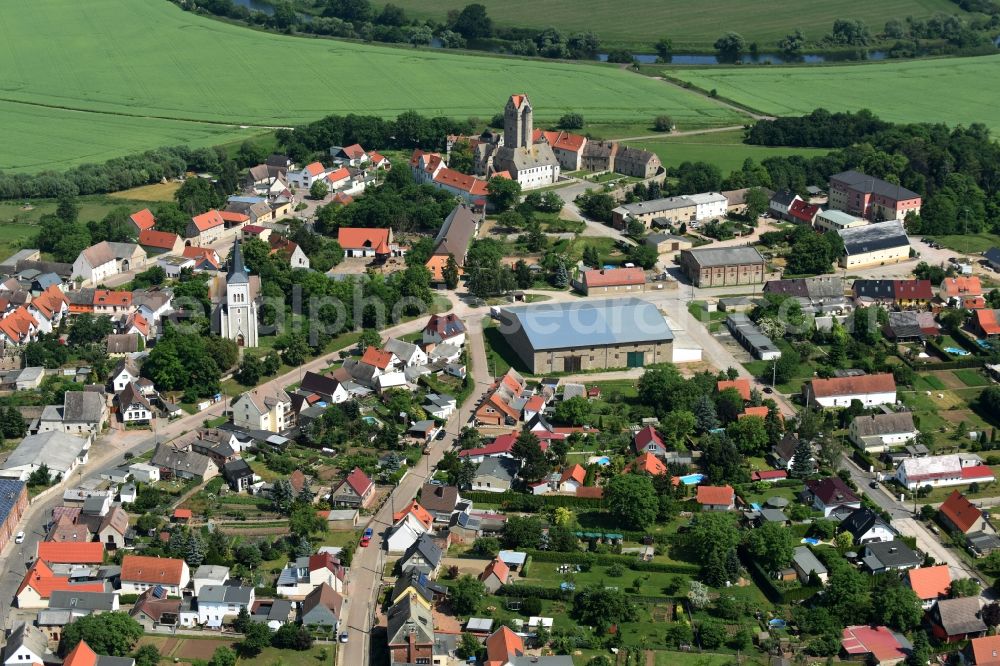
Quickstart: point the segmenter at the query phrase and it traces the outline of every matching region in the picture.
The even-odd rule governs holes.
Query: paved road
[[[468,306],[456,302],[456,313],[466,313],[467,339],[472,357],[471,372],[475,385],[471,394],[446,424],[446,439],[432,442],[430,455],[424,457],[424,461],[413,468],[392,492],[389,499],[376,513],[369,524],[376,532],[369,547],[357,549],[348,573],[349,601],[346,616],[346,629],[350,641],[338,651],[338,664],[352,666],[371,663],[377,659],[371,655],[371,630],[377,623],[378,596],[386,559],[384,533],[392,524],[392,517],[397,507],[402,507],[415,495],[455,440],[458,433],[470,420],[480,396],[492,382],[488,368],[482,332],[482,316],[476,316]]]

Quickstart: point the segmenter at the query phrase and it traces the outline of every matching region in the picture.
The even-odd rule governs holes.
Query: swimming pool
[[[963,349],[958,348],[954,347],[944,347],[944,351],[951,355],[960,357],[967,356],[971,355],[971,353]]]
[[[701,482],[705,479],[705,475],[700,473],[691,474],[679,477],[680,482],[686,485],[693,485],[697,484]]]
[[[820,540],[813,538],[802,538],[801,543],[807,544],[815,546],[821,543]]]
[[[762,506],[758,503],[755,502],[750,505],[752,509],[756,511],[760,511],[761,507]]]
[[[786,627],[786,621],[782,619],[778,618],[773,619],[769,620],[768,625],[772,628],[780,629]]]
[[[362,420],[369,425],[381,425],[378,419],[372,416],[368,415],[369,416],[362,416]]]
[[[610,464],[610,458],[607,456],[593,456],[588,459],[588,464],[597,464],[602,466],[606,466]]]
[[[985,340],[981,340],[977,339],[976,341],[979,346],[984,349],[990,349],[992,348],[991,344],[987,341]]]

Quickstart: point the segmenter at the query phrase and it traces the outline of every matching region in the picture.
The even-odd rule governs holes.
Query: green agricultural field
[[[24,247],[28,247],[31,241],[37,233],[37,228],[29,224],[5,222],[0,222],[0,261],[13,254]]]
[[[705,90],[716,89],[719,95],[765,113],[777,115],[802,115],[820,107],[833,111],[852,111],[867,107],[885,120],[897,122],[944,122],[951,125],[983,123],[995,131],[1000,130],[1000,108],[995,104],[996,90],[983,82],[996,80],[1000,74],[1000,56],[977,57],[806,67],[744,67],[671,69],[668,74]],[[890,89],[902,91],[905,100],[883,93]]]
[[[947,248],[966,253],[982,253],[994,247],[1000,246],[1000,235],[983,232],[978,234],[962,234],[938,236],[934,236],[934,241]]]
[[[758,162],[768,157],[798,155],[809,157],[826,154],[826,149],[771,147],[743,144],[743,129],[688,136],[666,137],[662,139],[633,142],[629,144],[657,153],[665,167],[675,167],[686,161],[700,161],[715,164],[725,176],[740,168],[746,158],[750,158]]]
[[[709,99],[613,66],[538,61],[370,45],[263,33],[187,13],[165,0],[35,0],[10,13],[0,25],[0,35],[8,54],[0,73],[0,117],[7,139],[0,148],[0,169],[37,170],[106,159],[112,155],[185,142],[201,145],[226,142],[273,127],[300,124],[333,113],[368,113],[391,117],[408,110],[434,115],[490,117],[501,110],[509,93],[525,92],[532,96],[538,122],[553,121],[569,109],[582,113],[590,124],[644,122],[667,110],[681,129],[741,124],[743,116]],[[37,39],[43,27],[47,38]]]
[[[927,17],[939,11],[951,14],[963,12],[947,0],[883,0],[879,3],[860,0],[843,0],[833,3],[816,0],[773,0],[765,5],[742,0],[634,0],[627,5],[599,0],[547,0],[541,4],[534,0],[482,0],[494,22],[500,26],[545,28],[552,26],[565,31],[594,31],[605,46],[621,46],[649,52],[656,41],[663,37],[671,38],[676,49],[710,49],[717,38],[728,31],[737,31],[749,41],[758,41],[764,49],[799,27],[809,40],[817,40],[830,31],[834,21],[841,18],[861,18],[877,33],[890,18]],[[394,4],[401,6],[412,16],[443,19],[450,10],[461,10],[469,0],[437,0],[432,3],[421,0],[395,0]]]

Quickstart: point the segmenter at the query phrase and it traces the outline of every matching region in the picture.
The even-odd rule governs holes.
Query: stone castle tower
[[[521,148],[530,148],[533,143],[533,110],[526,94],[515,94],[510,97],[504,109],[504,146],[512,149]]]

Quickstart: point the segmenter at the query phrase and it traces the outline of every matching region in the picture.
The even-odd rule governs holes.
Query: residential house
[[[126,386],[137,381],[140,377],[138,368],[133,360],[128,358],[123,358],[118,363],[110,376],[109,385],[113,393],[118,393],[124,390]]]
[[[434,522],[448,524],[461,499],[458,488],[454,486],[447,486],[425,483],[422,487],[419,498],[421,504],[434,518]]]
[[[339,404],[349,399],[349,394],[342,382],[333,377],[309,371],[305,373],[297,391],[303,394],[315,394],[324,402],[332,404]]]
[[[717,382],[716,390],[720,393],[728,389],[735,389],[743,400],[747,402],[751,400],[752,393],[749,379],[745,378],[738,378],[733,380],[721,380]]]
[[[575,493],[577,489],[583,486],[587,473],[585,468],[579,464],[565,467],[559,479],[558,490],[561,492]]]
[[[214,272],[220,270],[222,263],[221,259],[216,251],[209,247],[185,247],[182,256],[194,260],[194,271],[199,272]]]
[[[823,516],[827,517],[836,510],[844,508],[853,509],[859,509],[861,505],[860,499],[843,480],[838,477],[834,476],[818,480],[806,480],[806,487],[802,494],[803,500],[818,510],[823,512]]]
[[[423,534],[403,555],[399,561],[399,568],[402,573],[408,573],[411,569],[427,574],[429,578],[435,577],[444,554],[441,548],[429,534]]]
[[[704,511],[729,511],[735,509],[735,492],[731,485],[719,486],[698,485],[696,500]]]
[[[295,616],[295,610],[291,601],[282,599],[256,599],[251,609],[251,621],[267,625],[272,631],[276,631],[282,626],[293,621]]]
[[[614,171],[627,176],[643,179],[648,179],[653,177],[663,168],[659,156],[652,152],[623,145],[618,151],[614,163]]]
[[[813,574],[824,584],[828,581],[828,570],[818,559],[807,546],[796,546],[793,551],[792,565],[800,582],[804,585],[808,584]]]
[[[430,610],[415,600],[407,597],[390,608],[387,614],[387,642],[391,663],[406,664],[431,664],[433,657],[435,640],[434,635],[434,622]]]
[[[301,557],[290,563],[280,572],[276,587],[278,594],[289,598],[301,600],[320,584],[327,584],[339,593],[344,594],[346,570],[339,560],[329,552],[322,552],[306,557]]]
[[[509,584],[511,580],[511,574],[510,569],[507,564],[497,557],[491,561],[480,575],[479,579],[483,584],[489,594],[496,594],[505,585]]]
[[[653,426],[645,426],[636,433],[633,438],[633,444],[637,454],[649,453],[655,456],[662,457],[666,454],[666,446],[663,439]]]
[[[665,463],[651,453],[644,452],[625,467],[625,472],[641,473],[645,473],[651,476],[658,476],[668,474],[668,469]]]
[[[548,131],[535,129],[533,133],[533,143],[545,143],[549,145],[557,160],[562,171],[568,172],[579,171],[582,167],[582,158],[585,147],[588,140],[585,136],[564,131]]]
[[[203,564],[197,568],[192,577],[192,585],[194,596],[198,598],[203,587],[210,586],[214,586],[221,587],[226,585],[229,580],[230,568],[219,565],[207,565]]]
[[[414,499],[402,510],[393,514],[393,518],[394,522],[402,519],[406,516],[412,514],[426,529],[430,529],[434,521],[433,517],[427,510],[422,507],[418,501]]]
[[[391,554],[401,554],[407,552],[420,537],[429,531],[430,526],[425,523],[413,513],[407,513],[397,520],[389,531],[386,540],[387,551]]]
[[[338,242],[344,251],[345,258],[358,257],[388,258],[389,256],[398,255],[398,249],[394,254],[393,235],[392,230],[388,228],[365,228],[339,227],[338,232]]]
[[[280,389],[262,389],[258,388],[242,393],[232,404],[233,422],[236,427],[252,430],[265,431],[276,433],[281,433],[293,426],[294,416],[292,410],[291,399],[285,391]]]
[[[18,608],[48,608],[51,594],[58,590],[81,592],[107,592],[106,585],[103,581],[95,581],[77,582],[68,574],[57,574],[44,562],[40,560],[35,560],[25,574],[14,595]]]
[[[447,343],[460,347],[464,346],[466,335],[466,328],[462,320],[452,313],[440,315],[436,314],[431,316],[422,331],[422,341],[425,347],[441,345]]]
[[[856,445],[870,452],[881,452],[898,445],[903,445],[914,440],[918,433],[913,421],[912,412],[900,412],[896,413],[882,413],[871,415],[861,415],[854,418],[850,424],[849,437]]]
[[[895,632],[884,626],[857,625],[843,628],[841,643],[841,655],[849,660],[875,664],[879,666],[894,666],[905,661],[912,646],[903,635]]]
[[[818,212],[813,221],[813,225],[816,230],[822,232],[838,232],[842,230],[863,226],[869,224],[868,220],[837,210],[831,209]]]
[[[211,628],[220,628],[226,618],[234,619],[244,608],[248,613],[254,601],[254,586],[226,585],[206,585],[201,587],[197,599],[198,622]]]
[[[298,170],[288,170],[285,177],[288,184],[292,187],[299,189],[309,190],[314,182],[324,179],[327,173],[327,169],[319,162],[313,162]]]
[[[949,496],[940,506],[938,515],[939,519],[947,529],[967,536],[980,531],[991,533],[994,531],[988,520],[984,516],[983,512],[956,489]]]
[[[824,408],[837,407],[849,407],[854,400],[858,400],[866,408],[876,407],[884,405],[894,405],[896,401],[896,384],[892,373],[879,373],[879,374],[829,378],[825,379],[816,378],[805,383],[802,390],[806,404],[814,404]]]
[[[1000,635],[973,638],[960,654],[960,662],[968,666],[1000,666]]]
[[[339,629],[340,621],[343,611],[344,597],[326,583],[322,583],[312,590],[301,603],[301,614],[300,621],[303,626],[326,630],[331,634],[335,634]]]
[[[108,241],[103,241],[82,250],[74,262],[72,276],[74,278],[80,278],[85,282],[96,285],[111,276],[119,273],[118,263],[113,249]]]
[[[147,425],[152,422],[154,416],[153,409],[149,401],[143,394],[136,383],[132,381],[124,389],[115,396],[119,416],[125,425]]]
[[[490,666],[503,665],[514,662],[527,654],[523,639],[509,628],[503,625],[485,640],[486,651],[486,664]],[[537,659],[543,659],[543,657],[531,657]]]
[[[65,478],[80,465],[88,462],[90,439],[57,431],[48,431],[24,437],[14,451],[10,453],[0,468],[0,477],[27,481],[31,474],[45,464],[49,470],[51,479]]]
[[[429,415],[438,420],[445,421],[457,410],[457,402],[455,398],[449,395],[445,394],[428,393],[425,397],[425,403],[422,407]]]
[[[886,337],[894,342],[925,341],[929,338],[934,338],[941,334],[940,326],[935,320],[934,312],[916,311],[888,311],[888,323],[882,328]]]
[[[431,581],[426,575],[412,569],[408,574],[398,576],[389,598],[390,604],[394,605],[406,598],[410,598],[430,609],[435,602],[445,599],[448,595],[448,588]]]
[[[104,562],[104,544],[97,542],[82,542],[78,543],[66,542],[54,542],[44,541],[38,543],[36,547],[36,558],[50,565],[64,564],[75,565],[98,565]]]
[[[237,459],[224,464],[222,470],[223,475],[231,489],[235,492],[248,492],[250,487],[254,482],[254,473],[252,469],[246,461],[242,459]]]
[[[931,627],[931,631],[934,637],[946,643],[952,643],[982,636],[986,633],[987,628],[982,618],[981,605],[981,598],[977,596],[938,600],[927,614],[927,619]]]
[[[298,244],[281,235],[274,234],[269,237],[270,255],[280,255],[288,264],[293,269],[310,269],[310,261],[308,257]]]
[[[43,433],[53,431],[58,431],[86,436],[99,433],[103,428],[108,417],[108,408],[101,394],[91,391],[66,391],[64,395],[64,401],[62,406],[47,406],[43,411],[38,424],[38,432]]]
[[[393,354],[399,361],[403,368],[416,368],[428,365],[428,357],[425,351],[415,344],[394,338],[389,338],[383,345],[383,351]]]
[[[805,224],[812,226],[818,214],[822,212],[819,204],[812,204],[802,200],[795,200],[788,209],[787,218],[793,222]]]
[[[338,165],[344,165],[354,167],[360,167],[370,161],[370,155],[358,144],[356,143],[349,146],[330,146],[329,153],[333,162]]]
[[[895,476],[897,481],[911,491],[924,486],[938,487],[990,482],[996,479],[991,469],[976,454],[949,454],[906,459],[897,467]]]
[[[197,453],[188,449],[178,448],[169,443],[159,443],[150,461],[153,466],[160,468],[161,477],[165,476],[164,469],[174,477],[182,479],[197,479],[204,481],[219,475],[219,468],[210,457]]]
[[[129,221],[132,225],[136,235],[141,235],[143,232],[153,230],[156,222],[154,215],[148,208],[145,208],[129,215]]]
[[[183,239],[176,233],[157,231],[150,229],[141,232],[138,237],[138,244],[150,255],[158,255],[162,254],[179,255],[183,252],[184,246]]]
[[[63,661],[63,666],[135,666],[135,659],[131,657],[124,657],[99,655],[90,647],[86,641],[81,639],[79,643],[67,654]]]
[[[797,202],[804,201],[797,194],[787,189],[783,189],[775,192],[770,198],[768,210],[772,217],[783,220],[786,219],[791,206]]]
[[[202,247],[207,247],[221,240],[226,227],[226,222],[221,212],[214,208],[204,213],[193,217],[187,225],[185,233],[186,244]]]
[[[62,660],[48,648],[47,638],[41,630],[33,625],[25,622],[19,622],[13,629],[8,637],[0,655],[4,666],[26,665],[35,666],[52,666],[62,664]]]
[[[901,308],[923,308],[929,306],[934,297],[931,281],[914,279],[902,280],[892,280],[881,279],[877,280],[855,280],[852,286],[852,293],[858,305],[880,305]]]
[[[355,467],[333,490],[331,494],[331,501],[334,506],[344,506],[354,508],[368,508],[371,504],[375,497],[373,481],[359,467]]]
[[[679,266],[692,283],[699,288],[763,283],[765,275],[765,260],[754,246],[735,246],[728,248],[699,248],[681,251],[679,257]]]
[[[623,204],[612,210],[612,225],[619,230],[626,230],[629,224],[634,221],[640,223],[648,230],[655,226],[681,225],[697,220],[697,205],[689,196],[663,198]]]
[[[4,316],[0,323],[0,341],[6,346],[16,347],[34,341],[38,333],[38,324],[26,307],[21,306]]]
[[[845,250],[839,261],[840,267],[847,269],[890,264],[907,260],[910,256],[911,249],[909,241],[901,222],[893,221],[843,229],[837,232],[841,236]]]
[[[29,314],[31,314],[38,326],[38,330],[43,333],[50,333],[57,327],[69,310],[69,303],[68,299],[56,283],[47,287],[33,298],[27,307]]]
[[[871,573],[875,574],[896,571],[903,571],[921,566],[924,558],[900,540],[892,541],[872,542],[865,544],[862,553],[862,561]]]
[[[479,465],[473,478],[472,487],[474,491],[492,492],[496,493],[510,491],[518,470],[518,464],[509,458],[493,457],[486,457]]]
[[[584,271],[578,280],[574,281],[574,287],[585,295],[614,293],[619,291],[626,292],[640,292],[644,290],[646,282],[646,276],[642,268],[594,269]]]
[[[942,281],[939,291],[939,299],[947,306],[973,310],[982,308],[986,306],[984,289],[978,276],[960,276],[958,277],[947,277]]]
[[[121,594],[138,594],[155,587],[161,587],[168,596],[180,596],[182,591],[188,584],[190,580],[190,571],[186,562],[180,559],[141,556],[128,554],[123,557],[121,568]]]
[[[520,410],[512,406],[515,399],[519,398],[525,389],[526,383],[523,377],[511,367],[494,385],[484,400],[476,409],[475,416],[477,424],[499,426],[516,424],[520,416]]]
[[[950,592],[952,580],[949,565],[937,565],[936,566],[922,567],[911,569],[905,573],[904,580],[914,592],[921,601],[923,608],[928,611],[936,601],[947,598]]]
[[[129,530],[129,514],[122,508],[120,504],[116,504],[105,514],[95,526],[95,539],[102,543],[109,552],[125,547]]]
[[[985,338],[991,340],[996,340],[1000,335],[1000,310],[988,309],[980,309],[974,311],[972,327],[975,332]]]
[[[144,631],[151,632],[166,630],[175,630],[180,623],[180,618],[184,604],[180,598],[169,599],[165,589],[161,587],[150,587],[140,594],[129,613],[131,617],[143,626]]]
[[[898,532],[882,519],[872,510],[867,507],[863,507],[853,511],[836,526],[837,533],[849,532],[852,536],[854,545],[858,546],[874,542],[885,542],[892,541],[899,536]]]
[[[459,451],[459,458],[467,459],[471,462],[477,464],[481,463],[485,458],[492,457],[514,458],[512,451],[517,438],[516,434],[512,433],[508,433],[497,437],[491,442],[481,447]],[[548,445],[548,441],[541,441],[540,445],[544,453],[547,449]]]
[[[861,216],[874,222],[885,220],[902,221],[910,213],[920,214],[921,200],[920,195],[899,185],[852,170],[829,176],[829,206],[834,209]]]

